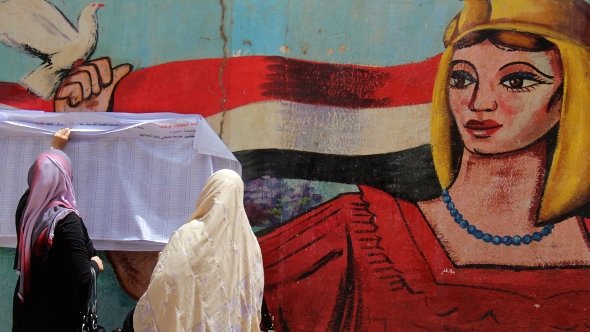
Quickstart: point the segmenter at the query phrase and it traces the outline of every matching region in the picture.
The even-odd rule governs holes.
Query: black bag
[[[95,270],[91,266],[91,283],[89,293],[88,301],[86,305],[85,311],[83,312],[82,321],[80,329],[81,332],[105,332],[104,327],[98,325],[97,306],[97,289],[96,274]]]

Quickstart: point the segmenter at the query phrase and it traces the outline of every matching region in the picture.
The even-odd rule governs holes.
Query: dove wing
[[[60,51],[71,41],[77,37],[77,31],[68,19],[56,7],[45,1],[41,0],[8,0],[0,3],[0,41],[10,47],[18,48],[32,54],[43,58],[47,58]]]

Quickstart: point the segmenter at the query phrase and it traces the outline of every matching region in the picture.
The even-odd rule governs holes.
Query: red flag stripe
[[[313,62],[280,57],[250,56],[225,59],[202,59],[172,62],[133,71],[119,83],[115,95],[114,110],[124,112],[172,112],[208,116],[255,102],[273,100],[284,100],[302,103],[353,108],[389,107],[428,103],[431,101],[435,70],[439,60],[439,55],[421,62],[388,67],[377,67]],[[24,109],[52,110],[52,102],[39,99],[14,83],[0,83],[0,103]]]

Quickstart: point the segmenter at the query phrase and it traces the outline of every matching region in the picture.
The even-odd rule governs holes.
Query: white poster
[[[233,169],[241,175],[241,166],[231,152],[201,116],[166,113],[135,114],[117,113],[49,113],[36,111],[8,110],[0,109],[0,182],[2,186],[0,194],[0,246],[11,247],[16,246],[16,236],[14,215],[18,201],[27,187],[27,173],[37,154],[49,148],[53,133],[64,126],[72,129],[69,142],[64,150],[72,159],[73,181],[80,215],[84,221],[96,248],[100,250],[160,250],[174,231],[184,223],[195,208],[196,201],[205,182],[212,173],[223,168]]]

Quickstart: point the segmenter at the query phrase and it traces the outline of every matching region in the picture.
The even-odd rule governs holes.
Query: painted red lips
[[[486,138],[490,137],[498,130],[502,127],[502,125],[493,120],[469,120],[464,126],[468,132],[477,138]]]

